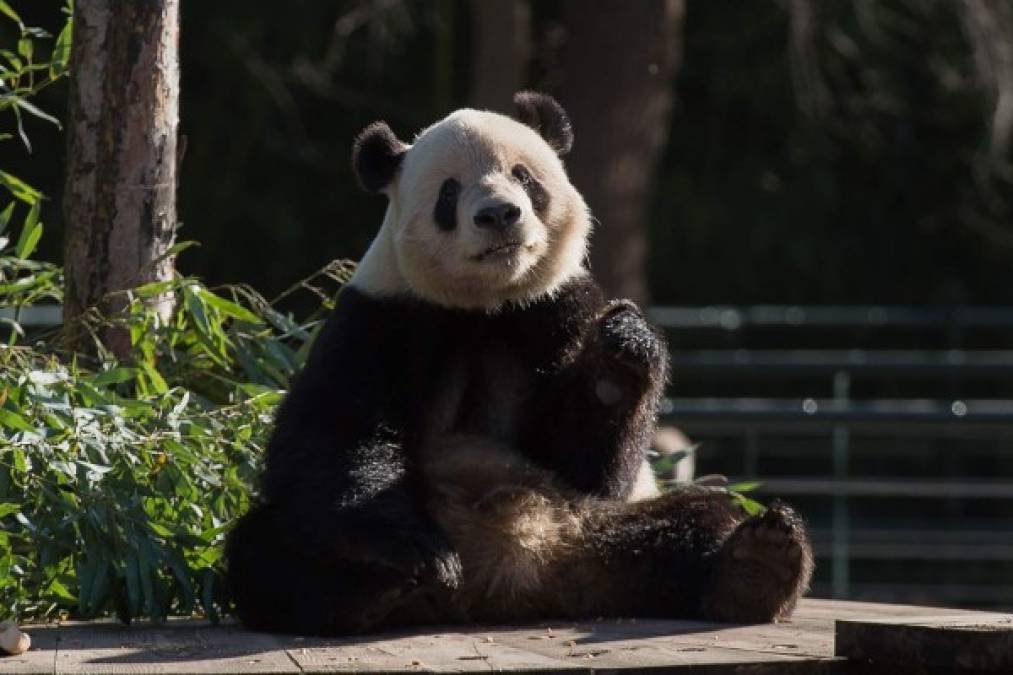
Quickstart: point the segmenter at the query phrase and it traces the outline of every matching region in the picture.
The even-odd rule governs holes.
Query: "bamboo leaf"
[[[62,129],[62,125],[59,119],[45,112],[27,100],[25,99],[16,99],[15,104],[17,107],[34,116],[44,120],[53,124],[58,128]]]
[[[17,49],[18,53],[28,61],[31,62],[34,52],[34,45],[32,40],[28,38],[23,38],[18,40]]]
[[[138,372],[136,368],[120,367],[116,367],[99,373],[91,378],[92,384],[103,386],[131,381],[137,377]]]
[[[26,219],[14,252],[17,258],[27,259],[35,249],[43,233],[43,225],[38,219],[41,201],[36,201],[32,206]]]
[[[11,220],[16,202],[12,202],[2,211],[0,211],[0,233],[5,231]]]
[[[71,52],[71,46],[73,22],[69,19],[59,34],[55,43],[51,57],[50,76],[53,80],[64,74],[67,70]]]
[[[225,299],[211,292],[207,292],[202,294],[204,300],[210,305],[225,315],[245,322],[257,325],[263,323],[262,319],[249,310],[236,303]]]
[[[11,7],[6,0],[0,0],[0,14],[6,15],[9,18],[14,21],[23,29],[24,25],[20,17]]]
[[[19,200],[29,204],[34,204],[40,200],[42,193],[35,189],[16,177],[10,174],[0,170],[0,184],[8,190],[13,196]]]
[[[21,415],[10,410],[0,408],[0,427],[4,427],[20,431],[34,432],[35,428]]]

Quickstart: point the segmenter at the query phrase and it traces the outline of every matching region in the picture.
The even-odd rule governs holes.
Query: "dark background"
[[[1013,303],[1008,274],[1013,257],[1008,156],[989,123],[1003,83],[974,61],[977,44],[961,15],[960,3],[949,1],[818,2],[815,34],[801,41],[792,31],[796,2],[689,0],[683,18],[668,135],[647,202],[649,299],[658,304],[744,303]],[[471,2],[311,1],[220,0],[182,4],[183,92],[182,131],[188,139],[179,188],[181,237],[203,244],[183,254],[178,269],[215,283],[244,281],[271,295],[335,257],[359,258],[380,223],[384,200],[358,192],[348,162],[352,138],[368,122],[383,117],[404,138],[472,98],[475,65]],[[48,197],[42,256],[59,259],[62,135],[33,118],[27,123],[36,151],[30,156],[11,140],[0,146],[6,168],[44,190]],[[531,57],[524,65],[526,86],[556,93],[565,107],[568,29],[563,2],[540,0],[531,5]],[[58,1],[19,3],[25,22],[57,30],[61,24]],[[66,83],[39,96],[41,107],[63,114]],[[597,141],[577,124],[577,147]],[[602,81],[600,86],[622,97],[623,82]]]

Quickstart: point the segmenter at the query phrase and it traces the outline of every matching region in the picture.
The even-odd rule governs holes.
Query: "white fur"
[[[566,282],[587,273],[584,264],[591,221],[582,197],[572,186],[557,155],[534,130],[504,115],[464,108],[422,131],[411,145],[392,184],[384,190],[391,201],[380,229],[350,283],[371,295],[411,294],[442,306],[493,311],[510,302],[526,303],[552,294]],[[511,234],[520,246],[511,254],[478,259],[489,248],[503,242],[501,236],[474,226],[473,214],[486,203],[507,200],[521,208],[522,216]],[[432,218],[441,183],[451,176],[460,182],[462,190],[458,201],[457,226],[450,232],[440,231]],[[510,175],[515,164],[523,164],[550,194],[549,211],[539,219],[524,189]]]
[[[630,502],[640,501],[658,496],[660,493],[654,471],[649,462],[645,459],[642,463],[639,469],[634,486],[628,498]]]

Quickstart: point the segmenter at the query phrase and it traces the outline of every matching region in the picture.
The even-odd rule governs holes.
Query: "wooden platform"
[[[563,673],[621,670],[647,670],[719,673],[814,673],[867,672],[867,666],[847,658],[872,659],[889,673],[956,665],[993,668],[998,672],[1013,672],[1013,615],[807,599],[789,622],[775,625],[737,626],[685,621],[605,620],[578,623],[560,622],[514,627],[434,627],[408,632],[329,640],[251,633],[232,625],[214,626],[198,621],[172,621],[164,625],[125,626],[107,622],[28,627],[34,648],[22,656],[0,658],[0,673],[154,673],[177,674],[370,672],[374,673],[446,672],[461,673],[500,671]],[[971,654],[962,654],[965,643]],[[963,656],[977,660],[959,661]]]

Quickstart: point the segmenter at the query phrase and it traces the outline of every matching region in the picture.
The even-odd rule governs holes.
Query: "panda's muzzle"
[[[475,261],[482,262],[491,258],[496,258],[513,256],[515,253],[525,246],[523,242],[519,241],[509,241],[489,248],[478,254],[472,257]]]
[[[502,233],[512,227],[520,220],[522,212],[518,206],[508,202],[501,202],[480,208],[475,214],[473,219],[476,226],[481,229]]]

